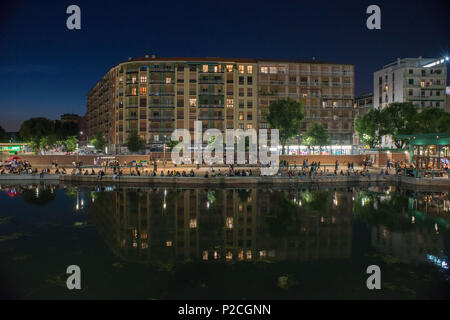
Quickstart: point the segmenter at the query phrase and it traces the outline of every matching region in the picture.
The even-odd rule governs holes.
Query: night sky
[[[356,69],[355,95],[372,91],[372,79],[374,71],[400,57],[442,57],[450,52],[450,1],[320,1],[204,1],[77,1],[14,1],[1,1],[0,11],[0,125],[8,131],[17,131],[22,121],[31,117],[41,116],[57,120],[63,112],[84,115],[86,108],[86,95],[90,88],[114,65],[131,57],[141,57],[148,53],[160,56],[271,58],[278,59],[311,59],[354,64]],[[367,30],[366,25],[366,7],[375,3],[381,7],[381,30]],[[66,9],[71,3],[81,7],[81,30],[67,30],[66,25]]]

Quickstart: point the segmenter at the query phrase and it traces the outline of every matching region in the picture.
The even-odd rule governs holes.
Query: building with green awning
[[[399,135],[398,138],[409,140],[409,151],[410,161],[415,163],[420,168],[432,168],[437,169],[450,165],[450,133],[430,133],[426,134]]]

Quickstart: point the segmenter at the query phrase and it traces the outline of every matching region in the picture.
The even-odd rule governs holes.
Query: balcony
[[[199,92],[199,95],[202,96],[202,95],[205,96],[222,96],[225,94],[222,92]]]
[[[197,107],[202,108],[224,108],[224,105],[222,104],[201,104]]]
[[[199,84],[224,84],[224,81],[223,80],[209,79],[200,79],[199,82]]]
[[[148,95],[151,96],[175,96],[175,92],[152,92]]]
[[[158,79],[150,79],[149,83],[151,84],[155,84],[170,85],[175,84],[175,82],[176,81],[172,80],[168,82],[167,81],[163,79],[164,80]]]
[[[175,72],[175,68],[173,67],[169,67],[171,68],[150,68],[149,71],[152,72]]]
[[[171,104],[164,104],[160,103],[162,104],[150,104],[149,107],[152,108],[173,108],[175,107],[173,103]]]
[[[126,115],[125,119],[128,120],[136,120],[138,119],[138,115],[136,114],[128,114],[130,115]]]
[[[199,115],[198,119],[201,120],[224,120],[224,116],[222,115],[213,115],[203,114],[199,114]]]
[[[157,127],[159,128],[151,127],[149,128],[149,132],[169,132],[174,130],[174,126],[170,126],[172,127],[167,127],[163,128]]]
[[[174,115],[167,114],[165,115],[151,115],[149,118],[149,120],[154,121],[169,120],[173,120],[175,119]]]

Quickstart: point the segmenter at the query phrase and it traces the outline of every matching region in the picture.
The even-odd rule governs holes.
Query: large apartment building
[[[161,146],[169,137],[175,128],[184,128],[194,131],[194,121],[202,121],[203,129],[214,128],[222,130],[231,129],[249,129],[268,128],[264,115],[272,101],[289,97],[302,103],[305,109],[305,120],[303,130],[313,121],[321,122],[330,132],[333,144],[352,145],[353,120],[357,111],[353,108],[354,88],[354,65],[327,63],[315,61],[279,61],[248,59],[212,58],[160,58],[153,55],[121,62],[109,70],[105,75],[87,94],[87,135],[91,137],[100,132],[104,135],[111,150],[117,150],[126,143],[127,134],[136,130],[149,146]]]
[[[447,73],[446,62],[449,58],[437,58],[435,59],[418,57],[420,58],[411,58],[399,59],[395,62],[384,66],[382,69],[374,73],[374,107],[382,109],[389,104],[395,102],[411,102],[416,105],[419,109],[430,106],[436,107],[445,108],[445,92]]]

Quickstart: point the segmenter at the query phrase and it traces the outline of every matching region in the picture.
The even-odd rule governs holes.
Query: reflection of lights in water
[[[166,202],[164,202],[163,205],[163,209],[166,209]]]
[[[412,224],[416,223],[415,222],[415,217],[413,216],[412,215],[411,220]]]
[[[324,223],[324,217],[321,217],[320,221],[322,222],[320,223]]]
[[[233,217],[227,217],[226,220],[226,228],[229,229],[233,229]]]
[[[165,189],[164,192],[164,196],[168,195],[167,194],[167,189]]]
[[[439,233],[439,231],[437,223],[435,223],[434,228],[437,234]]]
[[[39,197],[39,188],[36,188],[36,197]]]
[[[208,200],[206,203],[206,207],[209,208],[210,208],[210,204]]]
[[[427,254],[427,259],[431,262],[440,267],[447,270],[449,268],[448,263],[446,260],[440,258],[433,255]]]

